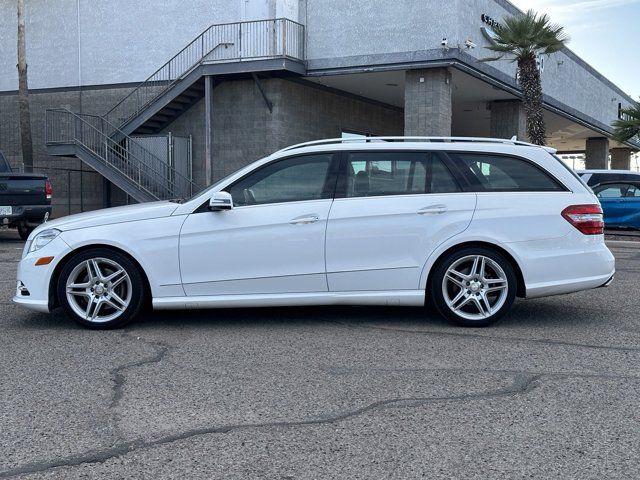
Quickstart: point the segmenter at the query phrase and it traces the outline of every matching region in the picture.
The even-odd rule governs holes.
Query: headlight
[[[29,247],[29,253],[34,252],[42,248],[48,244],[54,239],[62,232],[56,229],[47,229],[37,234],[33,239]]]

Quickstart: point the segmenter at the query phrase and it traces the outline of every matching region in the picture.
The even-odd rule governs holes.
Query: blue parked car
[[[613,182],[603,182],[591,188],[600,200],[604,214],[605,227],[610,228],[629,228],[640,229],[640,181],[617,181]]]

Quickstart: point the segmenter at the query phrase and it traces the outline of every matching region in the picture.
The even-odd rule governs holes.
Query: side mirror
[[[218,211],[231,210],[233,207],[233,202],[231,194],[224,191],[220,191],[213,194],[209,201],[209,205],[208,207],[210,211]]]

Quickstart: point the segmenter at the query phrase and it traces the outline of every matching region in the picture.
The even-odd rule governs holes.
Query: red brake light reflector
[[[50,200],[52,197],[52,192],[53,194],[52,187],[52,186],[49,180],[46,180],[45,183],[45,191],[46,199]]]
[[[603,213],[599,204],[590,204],[588,205],[575,205],[565,208],[562,212],[562,216],[577,229],[582,233],[586,235],[600,235],[604,233],[604,228]]]

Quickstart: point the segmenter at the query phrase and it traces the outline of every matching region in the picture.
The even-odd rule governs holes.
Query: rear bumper
[[[32,226],[36,226],[44,222],[44,218],[46,214],[51,214],[52,209],[52,205],[26,205],[22,206],[12,206],[13,213],[10,215],[4,215],[0,216],[0,224],[11,225],[21,222],[26,222]]]
[[[607,287],[614,281],[615,275],[614,273],[604,284],[597,288],[603,288]]]
[[[615,271],[615,258],[604,243],[603,236],[586,236],[576,231],[562,238],[528,242],[520,242],[508,244],[509,248],[514,252],[522,271],[526,287],[526,298],[532,298],[563,294],[607,286],[612,282]]]

